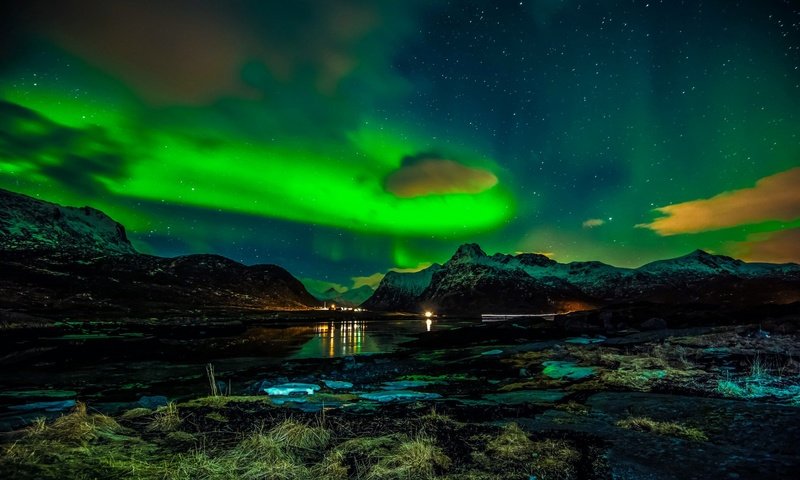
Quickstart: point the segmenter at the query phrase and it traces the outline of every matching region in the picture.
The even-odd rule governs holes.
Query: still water
[[[163,395],[172,399],[202,395],[206,389],[205,365],[213,362],[219,379],[231,382],[234,393],[240,393],[259,379],[279,374],[283,361],[376,354],[396,351],[405,342],[432,331],[448,330],[477,322],[463,319],[383,319],[272,322],[255,326],[228,328],[191,327],[138,331],[85,323],[68,326],[56,333],[39,334],[31,338],[4,337],[0,342],[0,429],[10,428],[23,419],[40,413],[41,408],[27,408],[49,402],[67,402],[78,398],[98,407],[120,405],[137,401],[142,395]]]
[[[455,328],[454,321],[438,323],[434,326],[434,320],[377,321],[360,320],[337,322],[319,322],[313,325],[314,334],[292,357],[297,358],[318,358],[380,353],[392,351],[402,342],[413,339],[413,335],[437,330]]]

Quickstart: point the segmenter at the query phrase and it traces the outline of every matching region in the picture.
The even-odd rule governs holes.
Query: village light
[[[429,311],[425,311],[424,316],[427,318],[431,318],[433,316],[433,312]]]

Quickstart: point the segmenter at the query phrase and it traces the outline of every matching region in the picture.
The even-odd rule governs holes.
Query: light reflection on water
[[[327,321],[314,324],[314,336],[301,346],[293,357],[300,358],[338,357],[363,354],[382,353],[394,350],[398,343],[412,339],[411,335],[423,332],[430,332],[435,324],[431,319],[416,321],[371,321],[365,320]]]

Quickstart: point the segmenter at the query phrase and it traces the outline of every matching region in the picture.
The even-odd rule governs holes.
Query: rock
[[[159,395],[155,395],[153,396],[141,396],[137,402],[137,404],[141,407],[153,410],[159,407],[167,405],[169,401],[167,397]]]
[[[667,328],[667,323],[663,318],[653,317],[641,323],[640,328],[643,330],[662,330]]]
[[[344,358],[344,363],[343,370],[347,371],[352,370],[358,367],[358,364],[353,356],[348,356]]]
[[[73,400],[64,400],[62,401],[38,402],[25,403],[27,404],[9,406],[8,410],[25,411],[31,411],[42,410],[48,412],[56,412],[69,409],[75,407],[77,401]]]
[[[559,361],[546,361],[541,364],[545,367],[544,368],[542,373],[550,378],[556,379],[577,380],[591,376],[595,374],[594,368],[590,367],[581,367],[576,365],[575,362]]]
[[[265,390],[268,395],[273,396],[286,396],[300,394],[312,395],[321,388],[319,385],[307,383],[285,383],[270,387]]]
[[[565,340],[565,344],[566,343],[581,345],[588,345],[592,344],[601,343],[605,341],[605,337],[598,336],[593,338],[589,337],[572,337]]]
[[[216,382],[217,389],[220,394],[226,394],[228,391],[228,383],[220,380]]]
[[[417,388],[426,386],[430,384],[431,382],[419,380],[401,380],[399,381],[394,381],[384,382],[382,388],[386,390],[401,390]]]
[[[553,390],[519,390],[517,391],[483,395],[483,399],[496,403],[510,405],[533,404],[547,404],[556,402],[560,400],[565,396],[564,392]]]
[[[389,402],[407,402],[429,400],[441,398],[441,395],[434,393],[419,392],[408,390],[385,390],[387,391],[363,393],[359,395],[363,399],[384,403]]]
[[[345,390],[353,388],[353,384],[349,382],[344,381],[328,380],[322,380],[326,387],[335,390]]]

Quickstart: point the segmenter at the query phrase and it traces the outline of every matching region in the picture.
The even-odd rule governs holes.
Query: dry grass
[[[492,436],[481,436],[468,441],[469,448],[459,462],[453,462],[437,439],[446,438],[451,429],[471,428],[435,410],[406,423],[408,433],[394,433],[375,437],[337,438],[334,432],[318,424],[289,419],[268,428],[263,426],[240,437],[226,433],[223,441],[210,442],[215,432],[189,432],[192,426],[190,417],[182,420],[178,406],[170,404],[155,411],[139,412],[128,417],[146,419],[135,426],[140,433],[120,427],[111,417],[89,412],[82,403],[72,412],[50,423],[41,420],[33,423],[25,436],[15,443],[0,448],[0,471],[14,473],[3,477],[11,479],[37,479],[82,480],[90,478],[104,478],[168,480],[348,480],[512,479],[533,476],[541,480],[572,479],[580,456],[569,443],[562,440],[542,439],[534,441],[516,425],[512,424]],[[220,415],[224,418],[224,410],[214,410]]]
[[[83,445],[94,440],[114,438],[125,430],[112,418],[99,413],[88,413],[86,405],[79,401],[71,412],[58,418],[48,425],[41,419],[33,423],[27,433],[36,440],[58,441],[64,443],[74,445]]]
[[[437,472],[448,469],[452,462],[435,443],[431,438],[422,436],[402,442],[374,465],[365,478],[371,480],[378,480],[382,479],[391,480],[421,480],[432,479],[436,477]]]
[[[167,405],[160,407],[155,411],[151,420],[147,427],[148,430],[153,431],[168,432],[176,430],[182,422],[177,405],[173,402],[167,403]]]
[[[686,426],[677,422],[669,422],[657,421],[647,417],[630,417],[630,418],[618,421],[616,425],[622,428],[655,433],[661,435],[676,437],[698,442],[707,441],[708,437],[702,430],[692,427]]]
[[[483,452],[473,454],[475,461],[489,471],[494,473],[496,478],[522,478],[526,476],[544,480],[570,480],[577,476],[576,466],[582,455],[568,442],[563,440],[549,439],[534,441],[516,424],[512,423],[508,425],[497,435],[489,439]]]
[[[268,432],[268,436],[275,442],[281,444],[286,448],[305,451],[316,451],[325,449],[330,441],[331,435],[329,431],[319,426],[313,426],[288,419],[275,427]]]

